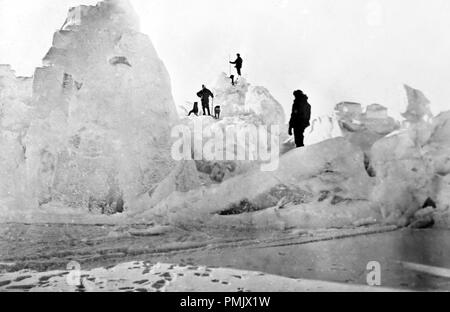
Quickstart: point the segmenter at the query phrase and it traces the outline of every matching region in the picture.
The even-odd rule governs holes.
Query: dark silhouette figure
[[[291,118],[289,124],[289,133],[290,137],[294,132],[295,139],[295,143],[297,147],[304,147],[304,132],[306,128],[310,126],[311,112],[311,107],[308,101],[308,97],[302,91],[298,90],[294,92],[295,99],[293,104]]]
[[[213,113],[215,113],[214,117],[217,119],[220,119],[221,109],[221,107],[220,106],[216,106],[215,108],[215,112]]]
[[[230,64],[235,64],[235,67],[239,76],[241,76],[241,71],[243,63],[243,59],[241,58],[240,54],[237,54],[237,58],[234,62],[230,62]]]
[[[193,109],[189,112],[188,116],[192,115],[190,114],[195,114],[197,117],[199,112],[198,106],[198,102],[194,102],[194,104]]]
[[[206,109],[208,113],[208,116],[212,116],[211,115],[209,104],[209,97],[213,98],[214,100],[214,94],[208,89],[207,89],[205,85],[202,85],[202,90],[197,93],[197,96],[201,99],[203,111],[203,115],[206,115]]]
[[[235,84],[235,79],[234,81],[235,76],[233,75],[231,75],[230,78],[232,82],[233,87]]]

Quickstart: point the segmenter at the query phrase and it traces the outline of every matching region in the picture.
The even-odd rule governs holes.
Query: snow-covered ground
[[[106,268],[98,268],[87,271],[75,271],[70,266],[70,271],[52,271],[41,273],[28,270],[0,275],[0,291],[60,292],[115,292],[119,291],[142,292],[376,292],[395,291],[392,289],[359,285],[352,285],[310,280],[294,279],[257,272],[217,268],[201,267],[189,265],[173,265],[160,263],[154,264],[143,262],[129,262]]]

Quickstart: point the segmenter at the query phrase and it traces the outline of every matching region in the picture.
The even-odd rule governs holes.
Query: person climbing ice
[[[289,124],[289,134],[291,137],[293,133],[295,137],[295,143],[297,147],[304,147],[304,130],[310,126],[311,112],[311,107],[308,101],[308,96],[304,94],[301,90],[296,90],[294,94],[295,99],[293,104],[291,118]]]
[[[207,89],[205,85],[202,85],[202,90],[197,93],[197,96],[201,99],[203,111],[203,114],[205,117],[206,113],[206,109],[208,113],[208,116],[211,116],[211,113],[209,105],[209,100],[210,96],[213,100],[214,98],[214,94],[208,89]]]
[[[194,114],[196,116],[198,116],[199,111],[198,106],[198,102],[194,102],[193,109],[189,112],[188,116],[191,116],[189,115]]]
[[[235,67],[239,76],[241,76],[241,71],[243,64],[243,60],[240,55],[241,54],[237,54],[237,59],[233,62],[230,61],[230,64],[235,64]]]

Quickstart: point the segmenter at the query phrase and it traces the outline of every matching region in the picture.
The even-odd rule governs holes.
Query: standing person
[[[208,89],[207,89],[205,85],[202,85],[202,90],[197,93],[197,96],[201,99],[203,111],[203,115],[206,115],[206,109],[208,112],[208,116],[211,116],[209,104],[209,98],[210,96],[213,100],[214,98],[214,94]]]
[[[294,131],[295,143],[297,147],[304,147],[304,132],[306,128],[310,126],[311,112],[311,107],[308,101],[308,96],[298,89],[294,94],[295,99],[293,104],[291,118],[289,124],[289,134],[291,137]]]
[[[235,67],[239,76],[241,76],[241,71],[243,64],[243,60],[240,55],[241,54],[237,54],[237,59],[233,62],[230,61],[230,64],[235,64]]]

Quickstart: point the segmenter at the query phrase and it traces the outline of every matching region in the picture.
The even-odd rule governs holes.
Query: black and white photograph
[[[0,293],[154,293],[181,294],[170,303],[182,311],[238,308],[242,310],[275,308],[270,294],[299,293],[450,292],[450,0],[0,0]],[[202,298],[201,293],[222,295]]]

